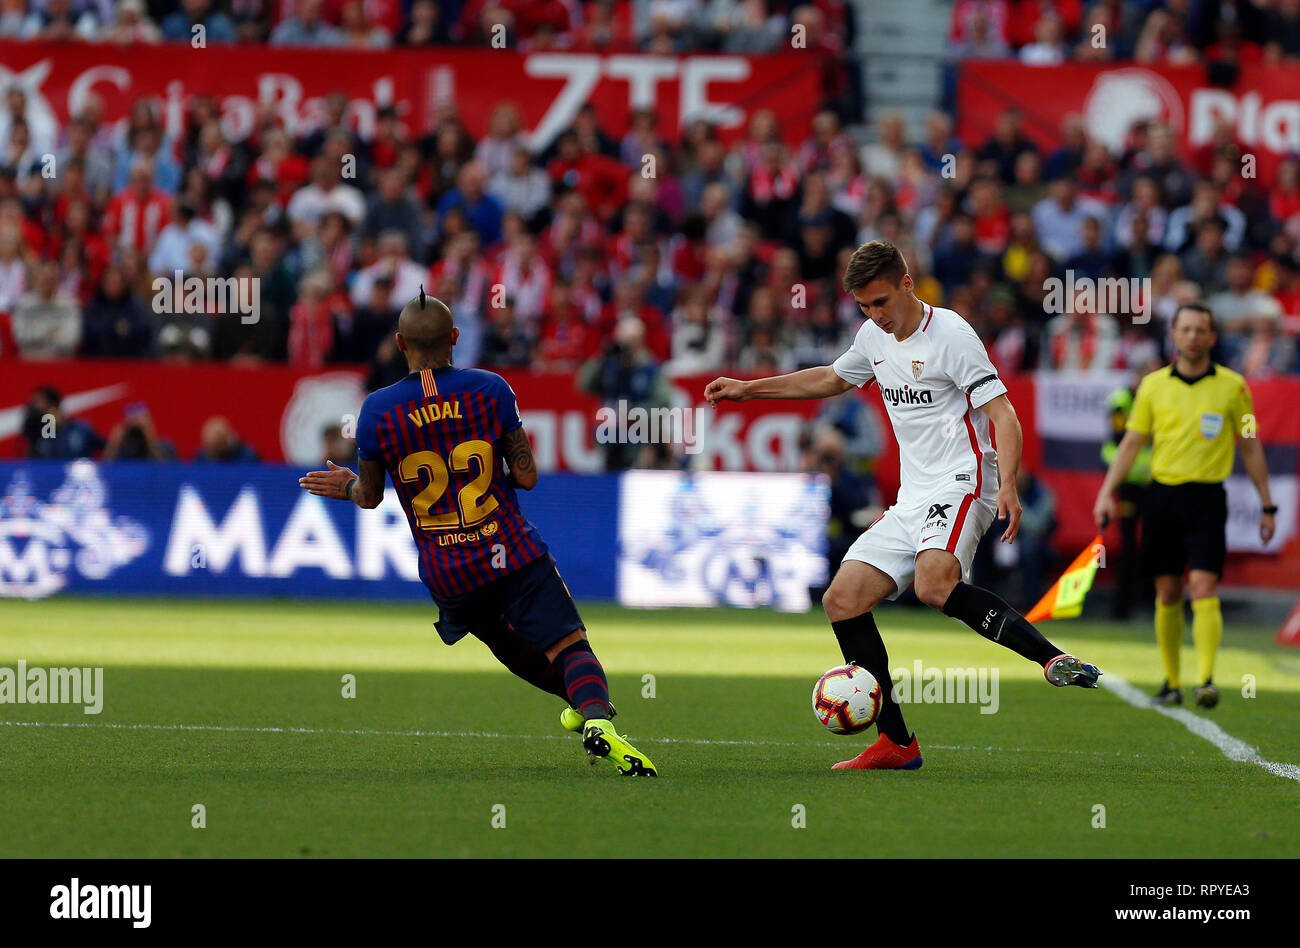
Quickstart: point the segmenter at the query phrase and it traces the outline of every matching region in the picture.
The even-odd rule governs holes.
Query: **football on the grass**
[[[819,721],[831,732],[844,735],[860,732],[874,723],[881,706],[881,694],[880,685],[872,674],[859,666],[851,664],[832,668],[823,674],[817,682],[812,695],[813,709]]]

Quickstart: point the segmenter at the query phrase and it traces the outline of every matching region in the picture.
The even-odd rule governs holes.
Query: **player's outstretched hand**
[[[720,377],[709,383],[705,389],[704,394],[711,407],[716,407],[717,402],[725,400],[743,401],[748,398],[743,381],[725,377]]]
[[[353,471],[336,465],[327,459],[327,470],[309,472],[299,479],[300,486],[315,495],[336,499],[347,499],[346,488],[349,481],[357,477]]]
[[[1009,521],[1007,528],[1001,538],[1002,542],[1011,542],[1018,534],[1022,513],[1022,508],[1018,497],[1018,493],[1012,485],[1008,485],[999,490],[997,498],[998,516],[999,521],[1005,519]]]

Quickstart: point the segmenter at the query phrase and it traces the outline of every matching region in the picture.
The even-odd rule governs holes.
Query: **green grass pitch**
[[[602,604],[583,609],[595,648],[609,672],[620,725],[661,768],[659,780],[621,779],[607,762],[589,767],[576,737],[558,729],[560,702],[512,678],[476,640],[447,649],[434,635],[432,605],[63,599],[0,602],[0,665],[104,665],[104,710],[94,717],[77,706],[0,704],[0,857],[693,857],[1012,857],[1295,857],[1300,855],[1300,783],[1228,757],[1175,720],[1127,704],[1106,690],[1052,689],[1035,667],[940,615],[890,606],[878,614],[894,666],[986,667],[999,669],[999,709],[983,715],[974,703],[905,706],[926,758],[919,772],[830,772],[830,764],[856,753],[876,733],[838,739],[819,727],[809,706],[812,683],[840,657],[823,617],[724,610],[633,612]],[[1206,716],[1274,762],[1300,764],[1300,652],[1272,644],[1272,631],[1229,623],[1218,671],[1224,701]],[[1156,687],[1160,668],[1148,624],[1069,621],[1044,626],[1054,641],[1147,690]],[[206,808],[206,828],[190,825],[196,803]],[[1256,697],[1241,696],[1242,676],[1254,676]],[[342,679],[355,675],[356,697],[344,698]]]

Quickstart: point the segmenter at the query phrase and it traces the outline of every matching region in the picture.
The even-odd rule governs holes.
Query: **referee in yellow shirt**
[[[1177,356],[1175,362],[1142,378],[1125,431],[1093,508],[1097,524],[1118,518],[1115,490],[1123,483],[1142,446],[1152,440],[1151,482],[1143,515],[1142,559],[1156,577],[1155,631],[1165,670],[1165,682],[1154,701],[1166,705],[1181,704],[1180,651],[1184,630],[1183,591],[1185,571],[1193,612],[1193,640],[1197,656],[1196,704],[1207,709],[1217,705],[1219,694],[1211,679],[1223,625],[1217,589],[1225,561],[1227,505],[1223,482],[1232,471],[1234,442],[1239,443],[1243,464],[1261,498],[1260,537],[1266,544],[1274,534],[1277,508],[1271,500],[1264,451],[1255,434],[1251,394],[1242,376],[1209,360],[1217,335],[1212,311],[1201,303],[1187,303],[1176,312],[1171,332]]]

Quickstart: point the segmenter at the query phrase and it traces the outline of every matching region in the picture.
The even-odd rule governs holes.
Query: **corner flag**
[[[1092,584],[1097,570],[1104,558],[1103,535],[1099,533],[1083,552],[1079,554],[1042,598],[1024,618],[1031,623],[1052,619],[1076,617],[1081,613],[1084,599]]]

